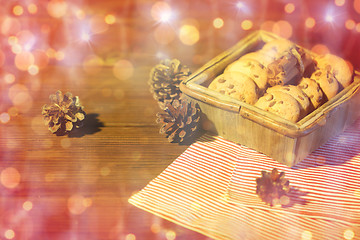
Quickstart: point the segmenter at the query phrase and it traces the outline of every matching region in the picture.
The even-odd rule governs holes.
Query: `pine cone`
[[[263,201],[271,206],[280,204],[283,205],[287,205],[289,202],[289,198],[285,195],[290,191],[289,182],[285,177],[284,171],[279,174],[278,170],[275,168],[270,172],[262,171],[262,177],[256,179],[257,185],[256,192]]]
[[[64,134],[71,131],[74,127],[78,128],[82,126],[82,122],[85,117],[85,113],[83,110],[83,106],[80,104],[78,96],[73,97],[73,95],[68,91],[64,96],[60,90],[55,93],[49,96],[51,103],[50,105],[45,104],[42,108],[42,114],[44,117],[45,124],[48,125],[49,130],[53,133]]]
[[[179,60],[175,59],[172,60],[168,59],[163,60],[151,70],[150,74],[150,78],[148,82],[150,86],[150,90],[153,94],[154,97],[158,102],[161,109],[165,108],[167,104],[171,104],[174,99],[180,99],[181,93],[179,88],[179,84],[188,77],[191,73],[188,67],[181,64]]]
[[[200,118],[200,109],[198,104],[190,103],[183,99],[178,100],[174,100],[172,104],[167,104],[164,110],[167,113],[157,113],[157,122],[163,124],[160,130],[160,134],[166,134],[169,142],[176,142],[180,143],[184,141],[189,139],[194,136],[198,129],[198,125]]]

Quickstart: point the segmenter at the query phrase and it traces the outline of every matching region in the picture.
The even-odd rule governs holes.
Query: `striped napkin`
[[[301,163],[292,168],[287,167],[260,153],[217,136],[205,135],[193,144],[158,176],[154,179],[143,189],[130,198],[129,202],[138,207],[163,218],[203,234],[214,239],[224,240],[299,239],[360,239],[360,120],[339,136],[332,139],[326,144],[314,152]],[[275,167],[284,172],[292,187],[289,206],[283,207],[270,207],[261,202],[255,193],[256,185],[255,179],[261,175],[261,170],[269,171]]]

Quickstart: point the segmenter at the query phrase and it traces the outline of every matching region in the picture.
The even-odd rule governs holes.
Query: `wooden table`
[[[0,239],[120,239],[129,240],[156,239],[201,240],[207,237],[176,225],[130,205],[127,201],[130,196],[144,187],[186,149],[186,145],[170,144],[164,136],[158,133],[160,126],[155,123],[156,113],[160,110],[149,90],[147,83],[150,69],[163,57],[178,58],[194,70],[235,43],[249,32],[233,30],[237,20],[232,12],[218,2],[205,1],[192,8],[188,1],[174,3],[174,7],[179,13],[178,18],[193,18],[187,21],[199,27],[200,41],[193,45],[185,45],[177,38],[175,29],[174,39],[171,43],[163,45],[156,41],[153,34],[159,24],[152,20],[149,12],[155,1],[84,1],[82,12],[69,13],[59,19],[50,17],[46,10],[46,3],[38,5],[38,13],[31,15],[26,12],[16,17],[23,28],[39,29],[36,36],[48,37],[37,41],[43,44],[36,47],[47,53],[49,63],[33,75],[14,66],[15,55],[7,45],[2,50],[7,59],[2,66],[1,97],[0,114]],[[69,91],[80,98],[87,114],[84,128],[64,136],[57,136],[49,132],[42,119],[41,108],[56,90]],[[73,35],[81,31],[75,23],[84,21],[97,14],[102,17],[111,12],[118,20],[103,32],[91,35],[90,41],[75,41]],[[129,76],[115,76],[114,69],[123,67],[121,60],[131,63]],[[318,35],[314,35],[310,42],[306,41],[299,32],[294,30],[294,37],[310,46],[320,39]],[[220,15],[225,21],[224,28],[219,30],[213,28],[211,20]],[[359,57],[355,54],[347,54],[357,67]],[[69,2],[67,8],[76,11],[78,5]],[[269,12],[259,11],[264,17],[275,18]],[[6,42],[9,36],[2,32],[1,39]],[[351,41],[350,47],[358,44],[359,38]],[[4,75],[11,74],[16,78],[5,80]],[[180,26],[181,19],[177,19],[174,29]],[[260,20],[254,23],[255,29],[260,27]],[[13,9],[13,5],[5,4],[5,9]],[[341,49],[348,49],[349,45],[343,44]],[[286,14],[279,14],[279,20]]]

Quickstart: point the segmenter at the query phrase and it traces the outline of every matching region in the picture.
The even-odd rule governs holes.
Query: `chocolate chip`
[[[265,98],[267,101],[271,101],[273,99],[273,95],[271,94],[266,93],[264,96],[265,96]]]
[[[330,84],[334,82],[333,78],[331,77],[330,77],[327,79]]]
[[[273,107],[276,103],[275,99],[274,101],[272,101],[269,105],[269,107]]]
[[[227,81],[225,80],[227,79],[222,78],[218,79],[219,84],[220,83],[223,83]]]
[[[224,90],[220,90],[220,93],[225,94],[225,91]]]
[[[298,86],[303,89],[307,89],[308,88],[308,84],[306,83],[304,83]]]
[[[254,74],[253,76],[256,78],[259,78],[259,75]]]
[[[302,100],[303,102],[304,98],[302,96],[298,95],[298,98]]]
[[[290,91],[290,88],[286,87],[282,88],[287,91]]]
[[[236,93],[236,90],[232,90],[232,91],[228,93],[230,94]]]
[[[312,98],[310,99],[314,98],[314,95],[310,95],[309,98]]]
[[[234,85],[233,84],[229,84],[228,87],[229,89],[233,89],[234,87]]]
[[[314,75],[318,77],[321,76],[322,72],[320,71],[319,71],[314,74]]]
[[[277,102],[280,104],[281,104],[285,103],[282,101]]]

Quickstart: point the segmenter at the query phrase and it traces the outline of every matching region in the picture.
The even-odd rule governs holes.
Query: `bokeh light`
[[[32,210],[33,206],[33,203],[30,201],[25,201],[23,204],[23,208],[25,211],[29,211]]]
[[[287,3],[284,8],[285,12],[289,14],[293,13],[295,10],[295,5],[292,3]]]
[[[62,148],[67,149],[70,147],[71,147],[71,140],[67,138],[64,138],[60,140],[60,144]]]
[[[108,14],[104,17],[106,18],[104,19],[106,23],[107,24],[111,25],[115,23],[116,21],[116,17],[112,14]]]
[[[250,30],[253,26],[253,22],[250,20],[245,20],[241,22],[241,26],[243,30]]]
[[[307,18],[306,18],[305,22],[305,26],[310,29],[314,27],[316,22],[314,18],[310,17],[309,17]]]
[[[335,0],[335,5],[338,6],[343,6],[345,4],[345,0]]]
[[[284,38],[289,39],[292,35],[293,31],[292,29],[292,25],[287,21],[281,20],[277,22],[273,25],[272,33],[273,32],[278,35]]]
[[[355,10],[359,15],[360,13],[360,0],[354,0],[353,5]]]
[[[38,8],[36,4],[32,3],[30,3],[27,8],[29,13],[32,14],[36,14],[38,10]]]
[[[263,22],[260,27],[260,29],[266,31],[271,32],[273,31],[273,27],[275,23],[276,22],[272,21],[268,20],[268,21]]]
[[[75,215],[79,215],[83,213],[86,209],[87,208],[85,204],[85,199],[82,195],[78,194],[73,194],[68,200],[68,208],[69,212]]]
[[[38,74],[39,72],[39,67],[36,65],[33,64],[29,66],[28,68],[28,72],[30,75],[34,75],[33,76]]]
[[[15,35],[20,31],[21,27],[21,26],[20,22],[16,19],[12,17],[5,17],[2,22],[1,27],[1,33],[6,36]]]
[[[170,230],[168,230],[165,235],[167,240],[175,240],[176,238],[176,233],[174,231]]]
[[[34,64],[40,69],[42,69],[48,66],[49,60],[49,58],[45,51],[37,49],[38,50],[33,51],[32,53],[34,57]]]
[[[4,112],[5,113],[1,113],[0,116],[0,122],[3,124],[5,124],[9,122],[10,120],[10,115],[8,113]]]
[[[33,65],[35,60],[33,54],[30,52],[26,52],[26,51],[24,52],[20,52],[20,53],[16,55],[15,60],[15,64],[18,69],[23,71],[27,71],[30,66]]]
[[[171,19],[172,15],[172,10],[169,4],[165,2],[159,1],[155,3],[154,3],[151,9],[151,15],[154,20],[160,22],[167,22]]]
[[[15,188],[20,184],[21,176],[17,169],[12,167],[8,167],[1,171],[0,177],[0,181],[2,185],[6,188],[10,189],[14,189]]]
[[[324,55],[325,54],[330,53],[330,51],[326,45],[322,44],[318,44],[314,45],[311,49],[311,51],[320,55]]]
[[[354,20],[350,19],[348,19],[347,21],[346,19],[345,25],[346,29],[351,30],[353,30],[355,28],[356,24]]]
[[[49,15],[55,18],[61,18],[65,16],[67,14],[68,8],[67,2],[64,1],[52,0],[48,3],[47,8],[47,10]]]
[[[13,7],[13,14],[16,16],[21,16],[24,12],[24,10],[22,6],[18,5],[17,5]]]
[[[136,240],[136,236],[134,234],[130,233],[125,236],[125,240]]]
[[[355,235],[354,231],[350,229],[346,229],[343,234],[344,238],[344,239],[348,240],[352,240],[353,239]]]
[[[223,19],[221,18],[216,18],[213,20],[213,24],[214,28],[217,28],[218,29],[223,27],[224,23]]]
[[[120,80],[126,80],[132,77],[134,73],[134,68],[133,64],[129,61],[124,59],[120,59],[114,64],[113,69],[113,73],[116,78]]]
[[[198,42],[200,38],[200,34],[198,29],[197,27],[193,25],[186,24],[180,27],[179,36],[181,42],[186,45],[193,45]]]
[[[7,239],[14,239],[15,237],[15,232],[11,229],[7,229],[4,233],[4,237]]]
[[[83,62],[83,69],[86,73],[91,74],[93,75],[98,73],[101,71],[104,64],[104,60],[100,57],[96,55],[90,55],[86,57]]]
[[[151,232],[153,232],[155,234],[159,233],[161,230],[161,226],[157,223],[153,223],[150,228]]]
[[[10,99],[14,105],[20,111],[18,112],[24,113],[28,112],[32,107],[32,105],[33,101],[28,89],[25,85],[21,84],[15,84],[9,88],[9,92],[8,94]]]
[[[3,78],[4,78],[4,79],[7,84],[11,84],[15,82],[15,76],[13,74],[9,73],[8,73],[6,74],[5,74]]]

